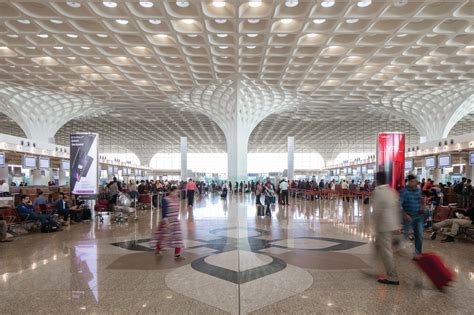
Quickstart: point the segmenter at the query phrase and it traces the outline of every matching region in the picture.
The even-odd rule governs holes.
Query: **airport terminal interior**
[[[472,314],[474,307],[474,195],[471,182],[474,177],[474,0],[156,0],[76,1],[0,0],[0,314]]]

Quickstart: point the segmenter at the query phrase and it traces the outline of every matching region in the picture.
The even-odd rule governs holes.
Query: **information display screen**
[[[110,165],[109,164],[107,172],[109,176],[113,175],[114,173],[114,167]]]
[[[36,157],[28,156],[24,156],[22,162],[22,167],[25,168],[36,168],[37,166],[37,159]]]
[[[407,159],[409,160],[405,160],[405,170],[412,170],[413,168],[413,160],[411,159]]]
[[[50,159],[48,158],[40,157],[39,160],[39,168],[42,169],[49,169],[50,167]]]
[[[68,160],[61,160],[61,169],[64,170],[70,170],[70,161]]]
[[[470,166],[474,166],[474,152],[469,152],[469,164]]]
[[[438,164],[440,168],[445,167],[451,167],[451,156],[449,155],[440,155],[438,161],[439,162]]]
[[[0,153],[0,168],[1,168],[5,167],[5,163],[6,163],[5,159],[5,155],[4,153]]]
[[[436,166],[436,161],[435,157],[426,157],[425,160],[425,167],[428,168],[435,168]]]
[[[364,165],[362,167],[362,172],[363,174],[367,174],[367,167],[368,166]]]

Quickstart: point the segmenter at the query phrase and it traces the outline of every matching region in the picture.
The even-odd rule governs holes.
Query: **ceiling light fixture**
[[[16,21],[22,24],[29,24],[32,22],[30,20],[24,19],[20,19]]]
[[[43,38],[48,38],[49,37],[48,34],[37,34],[38,37]]]
[[[65,36],[72,38],[76,38],[79,36],[76,34],[68,34]]]
[[[164,38],[168,37],[167,36],[167,34],[158,34],[157,37]]]
[[[182,22],[186,24],[191,24],[195,21],[192,19],[183,19]]]
[[[192,46],[193,49],[199,49],[202,47],[198,46]]]
[[[191,38],[194,38],[198,36],[197,34],[188,34],[187,36]]]
[[[253,45],[250,46],[245,46],[249,49],[254,49],[257,47]]]
[[[54,49],[61,50],[64,48],[61,46],[55,46]]]
[[[109,36],[106,34],[97,34],[97,36],[102,38],[106,38]]]
[[[289,34],[280,33],[276,35],[278,36],[276,37],[287,37],[288,35]]]
[[[119,24],[124,25],[128,24],[128,20],[122,19],[118,19],[115,21]]]
[[[20,37],[16,34],[8,34],[7,37],[13,38],[17,38]]]
[[[179,0],[181,1],[176,1],[176,5],[179,7],[184,8],[190,7],[188,6],[190,5],[188,1],[184,0]]]
[[[306,35],[309,37],[315,37],[318,35],[314,33],[310,33]]]
[[[247,36],[253,38],[258,36],[258,34],[251,33],[253,34],[247,34]]]
[[[227,49],[230,47],[228,46],[219,46],[220,49]]]
[[[223,24],[227,22],[227,20],[225,19],[217,19],[214,21],[218,24]]]
[[[88,50],[90,50],[90,47],[84,46],[82,46],[81,49]]]
[[[313,23],[317,24],[321,24],[325,22],[327,20],[325,19],[315,19],[314,18]]]
[[[152,8],[154,6],[153,2],[149,1],[140,1],[139,3],[142,7],[147,8]]]
[[[298,5],[298,0],[286,0],[285,2],[285,6],[290,7],[294,7]]]
[[[75,8],[80,8],[81,6],[82,5],[78,2],[73,1],[69,1],[65,3],[70,7]]]
[[[226,4],[226,2],[224,1],[213,1],[212,3],[214,7],[221,8],[225,6]]]
[[[149,23],[156,25],[157,25],[161,24],[161,20],[157,19],[149,19],[149,21],[148,19]]]
[[[52,19],[51,18],[50,22],[56,24],[63,24],[63,21],[62,20]]]
[[[260,20],[258,19],[248,19],[248,22],[251,24],[256,24],[260,22]]]
[[[351,24],[355,23],[359,21],[359,19],[353,18],[352,19],[348,19],[347,18],[346,23]]]
[[[262,5],[262,1],[258,0],[250,0],[248,3],[249,6],[255,8],[260,7]]]
[[[77,58],[74,56],[68,56],[70,57],[66,57],[71,60],[75,60]]]
[[[288,24],[292,22],[294,20],[290,19],[283,19],[282,18],[281,23],[286,24]]]
[[[328,8],[334,6],[335,2],[334,0],[323,0],[325,1],[321,2],[321,6],[325,8]]]
[[[370,6],[372,4],[372,0],[362,0],[358,2],[357,5],[357,6],[362,8]]]
[[[223,38],[227,37],[229,35],[227,34],[217,34],[218,37]]]
[[[113,8],[117,7],[117,3],[112,1],[103,1],[103,5],[108,8]]]

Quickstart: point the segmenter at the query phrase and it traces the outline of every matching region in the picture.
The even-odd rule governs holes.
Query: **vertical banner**
[[[384,171],[387,173],[389,185],[397,190],[399,190],[404,187],[405,149],[405,134],[400,132],[387,132],[385,133],[379,133],[377,141],[377,171]]]
[[[94,199],[98,192],[98,134],[94,133],[76,133],[70,135],[70,168],[70,189],[72,194],[80,195],[86,198]]]

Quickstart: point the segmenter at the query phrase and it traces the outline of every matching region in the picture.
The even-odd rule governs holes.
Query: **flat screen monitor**
[[[70,160],[61,160],[61,168],[63,171],[68,170],[66,171],[70,170]]]
[[[412,159],[409,159],[405,160],[405,170],[413,170],[413,161]]]
[[[113,175],[114,168],[112,168],[114,167],[109,165],[108,168],[107,172],[109,176],[112,175]]]
[[[22,160],[22,167],[26,169],[36,168],[37,166],[37,158],[33,156],[24,156]]]
[[[426,157],[425,160],[425,167],[428,168],[435,168],[436,166],[436,160],[434,156],[430,156],[432,157]]]
[[[469,164],[470,166],[474,166],[474,152],[469,152]]]
[[[6,164],[5,157],[5,153],[1,153],[0,151],[0,168],[6,167],[5,166],[5,162]]]
[[[45,157],[40,157],[39,160],[39,168],[42,169],[49,169],[50,167],[50,159]]]
[[[368,166],[364,165],[362,167],[362,173],[365,174],[367,173],[367,167]]]
[[[440,168],[444,168],[453,166],[452,165],[451,160],[451,156],[449,155],[439,155],[438,160],[438,164]]]

